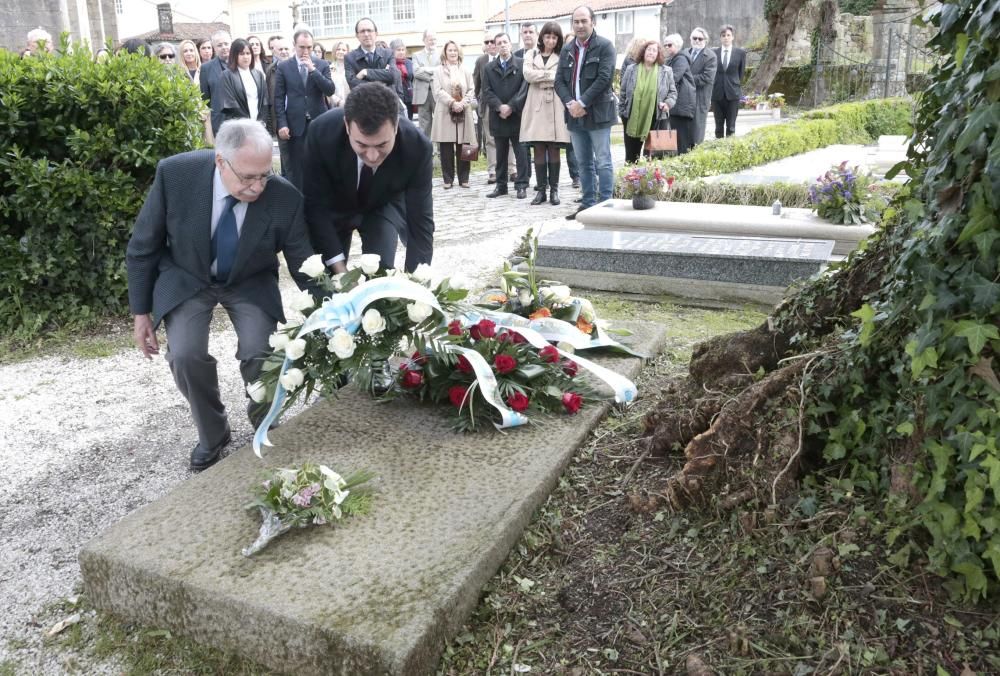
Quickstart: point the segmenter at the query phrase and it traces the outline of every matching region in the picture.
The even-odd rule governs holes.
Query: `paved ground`
[[[135,349],[124,349],[111,356],[97,358],[43,357],[0,368],[0,464],[3,487],[0,496],[0,608],[0,673],[62,674],[71,669],[62,656],[44,648],[43,633],[59,618],[51,606],[73,595],[80,579],[76,555],[84,542],[127,513],[158,498],[188,477],[187,456],[196,439],[185,404],[175,389],[163,358],[145,362]],[[434,187],[436,224],[434,268],[467,276],[475,289],[494,283],[498,263],[513,250],[530,226],[544,230],[576,226],[563,218],[577,207],[567,170],[562,171],[562,206],[533,206],[512,196],[487,200],[486,172],[472,175],[470,189]],[[235,361],[235,337],[227,321],[220,321],[211,339],[211,351],[220,359],[220,385],[233,428],[233,450],[242,447],[251,438],[251,429],[242,412],[244,396]],[[73,670],[83,673],[120,673],[120,665],[94,662],[83,655],[73,655]],[[770,121],[760,120],[739,126],[740,133]],[[623,146],[614,146],[617,162],[623,160]]]

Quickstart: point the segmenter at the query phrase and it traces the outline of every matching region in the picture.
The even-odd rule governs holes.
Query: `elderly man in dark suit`
[[[345,74],[351,90],[363,83],[379,82],[397,91],[399,75],[394,66],[394,56],[391,50],[375,46],[378,35],[376,24],[368,17],[360,19],[356,24],[355,31],[360,46],[344,55]]]
[[[598,35],[595,29],[596,18],[592,9],[581,5],[571,14],[574,38],[566,43],[561,51],[554,89],[566,108],[565,116],[579,167],[583,194],[579,211],[611,198],[614,185],[614,171],[610,142],[610,130],[618,118],[611,87],[616,61],[616,51],[611,41]],[[574,219],[576,214],[569,214],[568,219]]]
[[[695,114],[696,102],[696,91],[693,79],[690,72],[690,61],[683,48],[683,39],[679,34],[673,33],[664,38],[663,44],[667,57],[667,65],[671,68],[677,90],[677,99],[674,106],[670,111],[670,123],[677,133],[677,151],[678,155],[687,153],[693,146],[693,118]]]
[[[735,124],[742,95],[741,83],[745,69],[745,51],[733,46],[734,30],[731,25],[724,25],[720,31],[721,47],[714,49],[718,66],[713,86],[712,105],[715,122],[715,138],[735,135]]]
[[[190,467],[198,472],[215,463],[231,436],[225,408],[220,397],[215,359],[208,352],[209,329],[215,306],[222,305],[236,329],[241,373],[246,385],[257,381],[264,357],[269,352],[268,340],[278,321],[284,321],[278,282],[278,252],[283,252],[291,273],[301,288],[308,288],[309,280],[298,269],[312,252],[306,232],[302,196],[288,182],[271,174],[272,139],[262,124],[246,119],[225,122],[216,138],[216,149],[188,152],[164,159],[158,164],[154,182],[136,222],[126,253],[130,310],[134,315],[134,335],[137,346],[148,359],[159,351],[155,328],[164,321],[168,344],[167,359],[177,387],[188,402],[200,439],[191,454]],[[263,411],[250,407],[248,412],[255,426]]]
[[[334,94],[335,86],[331,75],[329,63],[312,55],[314,39],[310,31],[301,28],[293,36],[295,56],[279,64],[276,77],[274,102],[278,138],[286,140],[289,158],[288,177],[295,186],[301,190],[303,186],[302,166],[304,157],[306,132],[312,120],[318,117],[328,109],[327,97]]]
[[[343,107],[332,110],[312,122],[306,141],[306,151],[304,192],[307,224],[313,244],[333,272],[344,272],[354,230],[360,233],[363,253],[379,254],[383,268],[394,268],[398,236],[406,246],[405,270],[412,271],[421,263],[431,263],[434,226],[432,199],[432,144],[414,124],[398,115],[398,100],[392,90],[374,83],[360,85],[350,91]]]
[[[217,134],[224,119],[223,109],[225,101],[224,81],[223,74],[228,70],[227,63],[230,49],[231,37],[227,31],[221,30],[214,33],[211,37],[212,46],[216,57],[201,65],[199,80],[200,88],[203,98],[209,105],[211,113],[211,123],[213,134]]]
[[[692,136],[694,144],[702,143],[705,136],[708,110],[710,106],[717,68],[717,61],[715,53],[708,46],[708,33],[702,27],[697,27],[691,33],[690,38],[692,46],[688,50],[688,56],[691,63],[690,71],[695,83],[696,93],[696,108],[692,126],[693,130]]]
[[[496,142],[497,183],[495,189],[486,196],[492,198],[508,194],[508,160],[511,146],[514,152],[516,165],[515,187],[518,199],[525,199],[528,182],[526,150],[519,142],[521,113],[526,93],[526,85],[523,75],[522,60],[512,55],[511,42],[508,35],[501,33],[494,37],[498,52],[497,58],[485,67],[483,77],[483,106],[488,112],[490,129]]]

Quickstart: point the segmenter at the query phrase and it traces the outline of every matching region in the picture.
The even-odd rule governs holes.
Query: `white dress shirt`
[[[243,83],[246,94],[250,119],[255,120],[258,118],[258,95],[257,86],[250,69],[238,68],[239,74]]]

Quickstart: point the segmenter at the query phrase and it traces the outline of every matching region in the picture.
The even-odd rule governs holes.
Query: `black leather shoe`
[[[558,188],[550,188],[550,196],[549,200],[551,205],[559,205],[561,202]],[[545,194],[541,192],[542,202],[545,198]]]
[[[247,406],[247,413],[249,421],[253,430],[256,431],[266,416],[271,406],[265,402],[260,404],[250,401]],[[274,420],[269,426],[269,430],[273,430],[279,426],[278,420]]]
[[[526,188],[517,188],[516,191],[516,195],[517,199],[525,199],[526,197]]]
[[[489,176],[487,183],[490,185],[496,184],[497,180],[495,176]]]
[[[543,189],[539,190],[536,190],[536,194],[531,203],[531,205],[537,205],[542,204],[546,202],[546,191]]]
[[[501,196],[506,196],[508,193],[506,186],[502,187],[498,186],[490,193],[485,196],[488,198],[495,198]]]
[[[572,187],[578,189],[581,187],[580,179],[578,178],[573,178],[572,181]]]
[[[194,471],[201,471],[215,464],[219,459],[223,448],[231,442],[231,431],[228,427],[222,440],[218,445],[211,449],[205,449],[200,442],[192,450],[190,461],[190,468]]]
[[[564,218],[567,220],[576,220],[576,216],[584,209],[580,208],[575,211],[569,214]]]

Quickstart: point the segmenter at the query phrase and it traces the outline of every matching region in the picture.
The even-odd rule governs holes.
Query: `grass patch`
[[[132,328],[130,319],[120,318],[103,318],[81,327],[54,328],[30,338],[11,334],[0,336],[0,365],[16,363],[40,357],[64,355],[72,357],[89,359],[111,356],[132,345]]]

